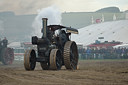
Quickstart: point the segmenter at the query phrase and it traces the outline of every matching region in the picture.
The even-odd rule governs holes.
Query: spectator
[[[5,47],[6,49],[8,42],[8,41],[5,36],[2,42],[3,44],[4,49]]]

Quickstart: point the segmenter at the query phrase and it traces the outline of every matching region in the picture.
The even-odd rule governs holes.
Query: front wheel
[[[35,50],[31,49],[32,50],[26,50],[25,54],[24,55],[24,66],[26,70],[34,70],[36,65],[36,54]]]
[[[60,70],[62,66],[62,58],[60,50],[56,49],[52,49],[50,53],[50,69],[53,70]]]

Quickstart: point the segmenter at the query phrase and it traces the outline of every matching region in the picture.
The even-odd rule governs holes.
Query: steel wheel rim
[[[36,65],[36,54],[34,50],[32,49],[30,50],[26,50],[25,54],[24,55],[24,66],[26,70],[34,70]]]
[[[61,56],[62,58],[60,51],[57,49],[52,49],[50,53],[50,69],[53,70],[60,70],[62,65],[62,60]]]

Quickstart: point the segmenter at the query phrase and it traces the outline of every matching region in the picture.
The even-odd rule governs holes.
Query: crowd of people
[[[79,58],[82,59],[127,59],[128,57],[128,48],[122,48],[118,47],[120,48],[90,48],[84,49],[86,48],[78,49],[79,53]]]

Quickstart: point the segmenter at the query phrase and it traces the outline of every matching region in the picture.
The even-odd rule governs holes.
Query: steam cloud
[[[61,24],[61,19],[62,19],[60,10],[55,6],[49,6],[51,7],[44,8],[38,11],[38,15],[36,16],[35,20],[32,25],[33,29],[34,27],[34,33],[33,31],[32,35],[37,35],[35,36],[41,37],[42,33],[41,34],[42,24],[42,18],[48,18],[48,25],[57,24],[57,25]]]

